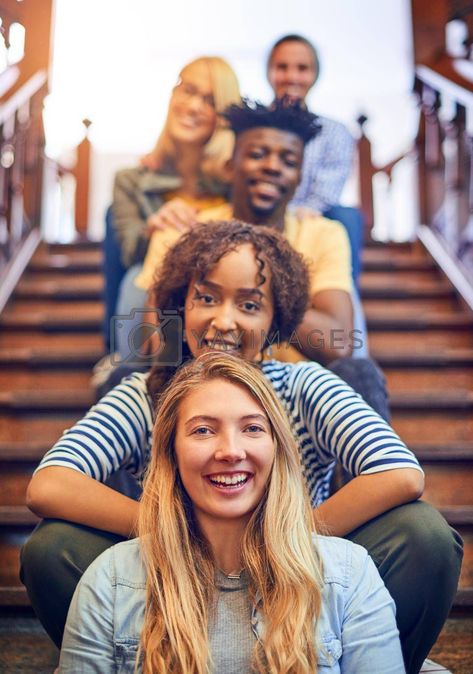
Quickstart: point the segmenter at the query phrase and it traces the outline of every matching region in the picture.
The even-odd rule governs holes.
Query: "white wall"
[[[186,0],[159,2],[155,0],[56,0],[56,30],[51,94],[47,102],[45,115],[49,152],[56,157],[77,144],[82,136],[81,118],[87,117],[94,121],[90,134],[96,156],[94,165],[91,219],[99,236],[105,204],[109,202],[112,176],[115,169],[126,164],[151,147],[163,122],[169,94],[180,68],[189,60],[203,54],[220,54],[231,62],[239,77],[243,94],[267,101],[271,98],[265,78],[264,61],[268,48],[276,38],[287,32],[300,32],[316,43],[321,55],[321,76],[310,101],[312,109],[345,122],[356,132],[354,120],[361,111],[369,115],[368,132],[374,143],[374,160],[386,162],[407,146],[415,133],[416,113],[409,92],[412,78],[409,0],[240,0],[229,3],[219,0]]]

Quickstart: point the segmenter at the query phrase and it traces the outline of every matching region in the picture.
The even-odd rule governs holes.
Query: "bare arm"
[[[353,328],[353,309],[350,295],[347,291],[335,290],[323,290],[315,294],[312,299],[311,307],[306,313],[302,322],[298,328],[297,335],[301,348],[302,353],[309,359],[326,364],[337,358],[351,355],[353,348],[351,336]]]
[[[371,474],[359,475],[345,485],[314,510],[314,515],[316,526],[322,524],[322,531],[337,536],[344,536],[366,522],[394,507],[417,499],[422,495],[424,486],[424,476],[420,470],[408,468],[402,468]]]
[[[27,489],[27,505],[37,516],[61,519],[112,532],[127,537],[135,536],[139,506],[138,502],[117,492],[96,480],[73,469],[56,466],[51,466],[41,470],[34,475]]]

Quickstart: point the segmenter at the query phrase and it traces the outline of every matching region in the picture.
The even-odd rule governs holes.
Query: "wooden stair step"
[[[366,317],[367,321],[368,330],[380,331],[381,330],[400,330],[415,331],[438,330],[473,330],[473,315],[465,313],[452,313],[426,312],[421,314],[412,312],[407,308],[404,315],[393,315],[387,307],[384,312],[368,313]]]
[[[46,299],[41,302],[30,300],[11,299],[2,315],[2,319],[7,317],[9,321],[16,317],[22,317],[31,314],[35,314],[46,315],[52,319],[57,317],[66,320],[72,316],[87,319],[94,318],[98,320],[102,320],[104,316],[104,310],[103,303],[93,300],[78,300],[73,303],[67,301],[51,300]]]
[[[433,284],[429,286],[417,286],[414,284],[402,287],[394,285],[386,286],[378,286],[374,285],[373,287],[362,284],[360,290],[360,294],[363,301],[367,299],[383,299],[387,300],[396,299],[402,299],[406,301],[415,300],[426,298],[451,298],[455,296],[454,291],[447,285],[441,285]]]
[[[90,249],[76,250],[72,250],[62,253],[49,253],[45,250],[41,248],[33,257],[28,266],[28,272],[40,272],[63,273],[67,274],[76,273],[100,272],[102,268],[103,256],[101,250]]]
[[[466,608],[470,609],[473,608],[473,587],[470,587],[458,590],[453,604],[453,609]]]
[[[47,348],[41,349],[31,348],[15,348],[0,348],[0,365],[6,366],[18,365],[43,366],[50,365],[56,367],[66,365],[80,366],[79,365],[92,367],[103,355],[103,348],[96,347],[86,348],[58,348],[53,351]]]
[[[469,391],[467,390],[473,390],[473,366],[468,366],[464,367],[443,367],[438,369],[418,368],[384,368],[383,371],[386,379],[388,391],[392,394],[396,394],[400,395],[414,390],[418,393],[428,392],[434,390],[452,389]]]
[[[25,586],[8,586],[0,587],[0,607],[25,607],[30,606],[30,601],[27,594]]]
[[[0,349],[23,348],[30,347],[32,344],[36,350],[72,349],[77,348],[82,350],[87,349],[94,349],[98,350],[103,349],[103,338],[101,334],[96,332],[84,332],[78,333],[74,331],[68,332],[44,331],[25,331],[3,331],[0,335]]]
[[[470,410],[432,409],[393,409],[391,422],[394,429],[409,447],[421,443],[426,443],[434,437],[439,444],[447,445],[451,443],[473,443],[473,416]]]
[[[400,394],[395,393],[390,396],[390,405],[392,410],[420,410],[424,409],[431,410],[467,410],[473,408],[473,392],[465,390],[444,390],[442,391],[433,391],[420,393],[417,391],[404,392]]]
[[[57,411],[53,414],[46,414],[43,412],[23,411],[19,414],[14,410],[9,410],[8,412],[0,411],[0,443],[19,442],[27,442],[34,438],[40,438],[42,442],[50,447],[61,437],[65,430],[70,428],[79,420],[84,416],[85,410],[75,411],[69,410],[61,411]]]
[[[464,350],[473,348],[473,331],[466,329],[421,329],[410,329],[381,329],[370,331],[368,339],[371,354],[380,352],[384,353],[391,351],[397,354],[406,356],[410,353],[412,357],[432,351],[451,350],[455,349]]]
[[[12,462],[17,463],[21,462],[28,463],[38,463],[44,455],[52,446],[41,440],[28,440],[20,441],[16,440],[6,441],[0,441],[0,463],[4,464]]]
[[[364,246],[363,250],[378,250],[386,253],[395,254],[416,254],[420,251],[423,254],[424,249],[419,247],[417,242],[409,241],[383,241],[369,237],[364,242]]]
[[[0,495],[0,511],[2,507],[25,507],[27,490],[28,486],[38,462],[14,461],[2,462],[2,471]],[[2,521],[0,516],[0,526]]]
[[[362,252],[362,265],[364,272],[379,271],[383,272],[392,271],[437,271],[437,266],[433,259],[419,254],[407,253],[404,251],[396,252],[396,251],[372,248],[365,248]]]
[[[50,253],[66,253],[86,250],[90,251],[92,250],[101,251],[103,243],[102,241],[92,240],[78,235],[76,239],[68,243],[59,243],[51,242],[44,245],[44,250]]]
[[[460,508],[472,508],[471,503],[471,496],[473,492],[473,466],[471,461],[446,461],[442,462],[422,461],[422,467],[425,473],[425,486],[422,498],[436,507],[440,509],[447,507]]]
[[[436,267],[433,271],[429,270],[412,270],[410,269],[402,270],[363,271],[360,276],[360,282],[361,288],[374,288],[379,287],[388,288],[401,286],[407,289],[423,289],[435,290],[436,288],[449,289],[453,289],[451,284],[441,273]]]
[[[40,518],[33,513],[25,506],[14,506],[2,505],[0,508],[0,526],[34,526],[39,522]]]
[[[37,388],[39,382],[42,389],[62,391],[66,390],[91,389],[91,372],[89,368],[70,369],[66,372],[61,368],[54,369],[49,368],[37,369],[16,366],[8,368],[0,369],[0,391],[12,391],[31,390]]]
[[[407,303],[405,299],[389,299],[389,313],[392,315],[397,315],[401,316],[412,315],[416,316],[420,314],[449,314],[458,312],[460,306],[456,297],[442,297],[440,298],[433,298],[411,299]],[[385,299],[363,299],[363,306],[366,317],[373,317],[386,315],[387,309],[387,303]]]
[[[0,392],[0,410],[14,410],[19,411],[28,410],[32,411],[77,410],[81,410],[86,411],[95,402],[95,394],[89,390],[68,390],[64,391],[36,389],[32,391],[16,391]]]
[[[454,527],[461,526],[473,526],[473,506],[444,506],[439,509],[442,514],[450,525]]]
[[[451,443],[447,445],[440,443],[436,444],[433,442],[428,442],[424,443],[417,443],[409,446],[416,456],[421,462],[440,462],[473,461],[473,443],[461,442]],[[1,458],[1,444],[0,446],[0,460]]]
[[[101,300],[103,295],[103,280],[100,275],[94,276],[90,279],[86,276],[81,276],[79,280],[70,277],[49,279],[22,279],[18,285],[14,293],[14,298],[32,299],[41,300],[45,299],[64,300],[82,300],[86,299]]]
[[[430,367],[438,369],[458,366],[473,367],[473,348],[453,349],[449,348],[409,351],[395,348],[388,350],[381,345],[377,348],[371,348],[371,355],[383,369],[394,368],[425,368]],[[370,334],[370,347],[373,347]]]
[[[64,317],[59,316],[46,311],[37,311],[20,314],[14,314],[7,312],[0,319],[0,327],[5,330],[28,330],[34,328],[44,331],[55,332],[59,332],[71,331],[80,332],[101,331],[103,320],[101,314],[96,312],[96,315],[78,315],[71,313]]]

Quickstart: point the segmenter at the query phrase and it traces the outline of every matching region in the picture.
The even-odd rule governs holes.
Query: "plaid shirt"
[[[301,181],[289,206],[305,206],[317,212],[322,213],[332,206],[338,204],[344,185],[351,171],[354,147],[354,139],[344,125],[337,121],[318,115],[318,119],[321,124],[321,130],[315,138],[307,143],[305,149]]]

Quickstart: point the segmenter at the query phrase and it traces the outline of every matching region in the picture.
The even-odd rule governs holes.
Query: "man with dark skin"
[[[287,213],[287,204],[292,198],[300,179],[305,143],[308,139],[291,120],[291,112],[285,103],[279,103],[271,109],[244,103],[229,109],[227,116],[236,135],[234,154],[228,166],[229,180],[232,185],[231,203],[200,212],[199,221],[224,220],[232,217],[255,224],[271,225],[284,232],[293,246],[307,257],[311,263],[313,276],[311,304],[292,344],[304,357],[326,364],[337,358],[351,355],[353,348],[353,327],[349,244],[345,233],[339,224],[319,216],[306,214],[301,222]],[[154,270],[171,242],[179,238],[179,231],[168,229],[157,233],[150,247],[142,275],[137,280],[137,285],[144,288],[148,286]],[[300,117],[313,126],[310,139],[316,134],[317,128],[314,116],[296,106]],[[285,349],[278,351],[277,358],[287,360]],[[295,355],[292,349],[290,360],[294,360]]]

